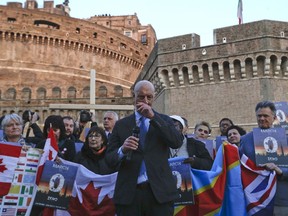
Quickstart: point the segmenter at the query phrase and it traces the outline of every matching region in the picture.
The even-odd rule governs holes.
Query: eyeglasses
[[[150,101],[155,97],[152,95],[137,95],[137,98],[142,101],[143,99],[144,101],[146,97],[148,101]]]
[[[208,135],[209,133],[209,131],[201,129],[200,127],[197,131],[201,133],[201,132],[205,132],[203,133]]]

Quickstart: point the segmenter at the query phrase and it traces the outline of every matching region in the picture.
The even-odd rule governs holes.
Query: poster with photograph
[[[281,127],[277,127],[273,128],[266,129],[254,128],[253,131],[253,135],[255,148],[256,164],[274,163],[279,166],[284,167],[288,167],[288,151],[287,140],[285,132],[285,129]]]
[[[276,111],[276,115],[277,117],[273,124],[277,127],[282,127],[286,130],[286,134],[288,134],[288,102],[275,102]]]
[[[43,171],[35,198],[34,205],[59,209],[63,210],[67,210],[70,198],[72,197],[72,193],[73,185],[76,175],[78,167],[70,165],[64,164],[59,164],[55,162],[51,161],[46,161],[44,167]]]
[[[177,157],[173,158],[170,158],[169,161],[173,176],[175,177],[177,184],[176,184],[180,197],[176,200],[174,204],[175,206],[180,205],[190,205],[194,204],[194,199],[192,183],[191,169],[190,164],[184,164],[183,162],[185,158],[181,157]]]

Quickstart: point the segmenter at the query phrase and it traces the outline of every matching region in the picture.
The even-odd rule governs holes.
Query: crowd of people
[[[159,113],[152,108],[156,90],[151,82],[143,80],[136,83],[133,91],[135,112],[131,115],[120,119],[115,111],[107,111],[103,117],[103,127],[98,126],[93,114],[87,111],[81,111],[77,120],[69,116],[51,115],[45,119],[43,130],[37,124],[39,117],[37,113],[25,112],[22,117],[14,113],[5,115],[1,119],[1,127],[3,131],[3,137],[0,137],[0,142],[15,142],[21,144],[24,149],[31,147],[43,149],[49,132],[52,127],[59,148],[58,157],[81,164],[94,173],[104,175],[118,172],[113,201],[115,202],[117,216],[172,215],[174,210],[173,201],[178,198],[178,193],[176,188],[175,181],[168,163],[168,158],[181,157],[187,158],[183,162],[190,164],[193,169],[210,170],[213,164],[213,159],[209,153],[203,141],[211,136],[211,125],[206,121],[201,121],[195,124],[193,136],[188,135],[188,122],[186,118],[178,115],[169,116]],[[235,145],[239,148],[239,154],[246,154],[255,164],[255,151],[253,143],[253,132],[248,133],[241,127],[234,124],[230,118],[224,118],[219,121],[220,136],[225,136],[230,144]],[[265,169],[277,172],[277,189],[275,199],[275,215],[285,215],[288,211],[288,169],[279,167],[272,163],[262,164]],[[255,110],[258,127],[262,129],[271,128],[276,117],[276,109],[274,104],[269,101],[258,102]],[[77,150],[77,143],[83,143],[81,149]]]

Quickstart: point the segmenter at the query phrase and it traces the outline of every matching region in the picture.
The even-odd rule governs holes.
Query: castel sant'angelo
[[[200,36],[194,33],[165,39],[157,40],[155,31],[151,25],[142,26],[136,14],[132,15],[114,16],[106,14],[91,17],[87,19],[77,19],[70,17],[68,1],[54,7],[54,1],[44,1],[44,8],[39,8],[36,0],[27,0],[25,4],[12,2],[0,7],[0,110],[1,114],[15,112],[20,114],[27,109],[39,112],[42,119],[51,114],[72,115],[74,118],[79,110],[77,104],[89,104],[90,90],[90,69],[96,69],[96,104],[115,105],[121,118],[132,111],[117,105],[132,105],[131,88],[136,80],[145,79],[149,80],[155,85],[157,93],[155,103],[156,109],[169,115],[176,114],[188,118],[191,128],[198,120],[206,120],[212,124],[214,136],[218,133],[217,129],[219,120],[224,117],[230,118],[236,123],[248,129],[256,125],[254,107],[260,100],[288,101],[288,22],[265,20],[217,29],[214,30],[214,44],[206,47],[200,46]],[[98,109],[96,114],[100,123],[104,109]]]
[[[16,2],[8,2],[6,6],[0,6],[0,104],[0,110],[2,115],[6,113],[15,112],[20,114],[27,109],[37,111],[42,119],[51,114],[71,115],[75,117],[78,110],[74,109],[77,104],[90,104],[90,70],[94,69],[96,73],[95,91],[96,95],[96,104],[109,105],[132,105],[130,88],[134,83],[156,42],[156,34],[151,25],[144,26],[140,24],[137,15],[113,16],[106,14],[94,16],[87,19],[77,19],[70,16],[69,0],[62,4],[54,6],[54,1],[44,1],[43,8],[39,8],[37,0],[27,0],[24,4]],[[118,113],[122,116],[126,115],[130,110],[119,108]],[[98,110],[95,117],[102,118],[102,114]],[[67,104],[67,106],[58,106],[54,104]]]

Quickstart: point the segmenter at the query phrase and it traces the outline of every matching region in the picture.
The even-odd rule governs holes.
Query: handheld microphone
[[[132,136],[137,137],[135,138],[139,138],[140,130],[141,129],[137,126],[135,126],[132,131]],[[134,151],[130,150],[127,154],[126,156],[126,160],[131,160],[132,156],[132,152]]]

